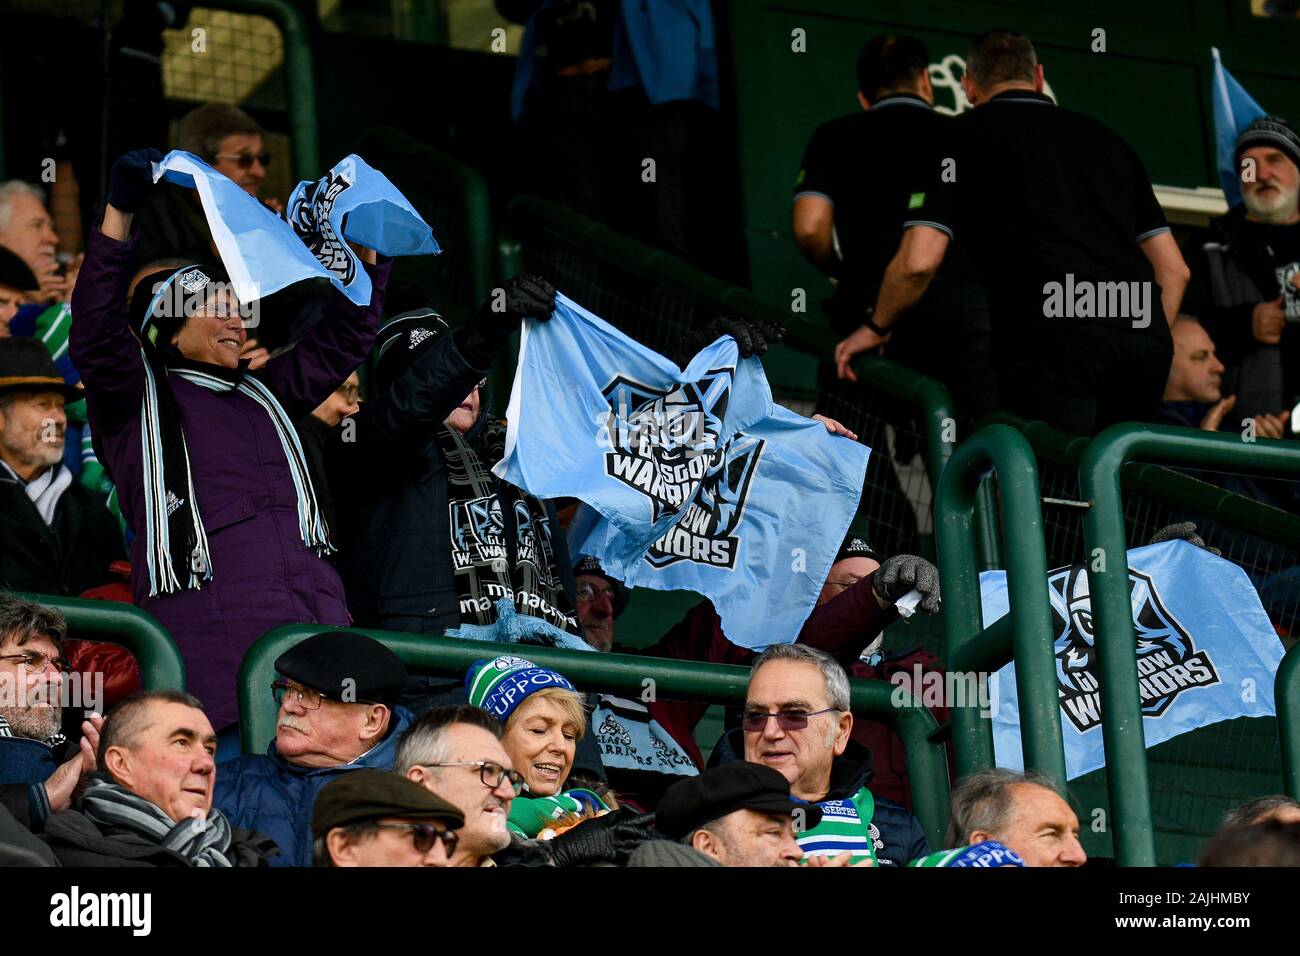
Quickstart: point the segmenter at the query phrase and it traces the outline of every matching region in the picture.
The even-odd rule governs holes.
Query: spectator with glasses
[[[313,809],[314,865],[329,867],[370,867],[449,866],[459,845],[459,830],[465,822],[461,811],[425,788],[397,774],[381,770],[363,769],[335,778],[321,790]]]
[[[918,821],[901,805],[873,794],[866,785],[871,773],[870,752],[850,740],[853,725],[848,678],[843,668],[828,653],[803,644],[772,645],[757,658],[751,669],[741,727],[727,736],[731,746],[714,752],[720,763],[731,755],[743,753],[744,760],[777,769],[790,783],[791,795],[821,808],[821,821],[800,831],[797,840],[806,858],[850,853],[852,865],[870,858],[876,866],[901,866],[930,852],[928,841]]]
[[[397,703],[406,680],[406,667],[391,650],[366,635],[345,631],[326,631],[301,641],[274,662],[279,677],[271,687],[279,707],[275,738],[264,755],[246,754],[221,765],[214,803],[234,824],[267,833],[282,848],[273,866],[310,866],[314,849],[310,818],[315,798],[327,782],[363,767],[392,771],[399,737],[411,724],[414,717]]]
[[[50,815],[69,808],[94,771],[102,717],[93,713],[81,724],[82,738],[70,745],[62,731],[62,708],[66,663],[61,656],[68,632],[61,613],[10,595],[0,594],[0,803],[33,832],[40,832]]]
[[[336,390],[309,415],[298,422],[296,427],[322,512],[329,527],[338,527],[334,498],[328,480],[325,456],[331,433],[347,417],[356,413],[360,407],[360,382],[358,374],[355,370]]]
[[[174,147],[194,154],[257,198],[261,192],[272,157],[264,145],[264,131],[254,119],[236,106],[222,103],[210,103],[196,108],[182,118],[177,126]],[[137,214],[137,224],[141,238],[136,260],[140,264],[164,257],[181,256],[190,261],[211,261],[216,255],[211,234],[196,191],[171,184],[161,184]],[[281,202],[273,200],[262,200],[277,212],[282,210]]]

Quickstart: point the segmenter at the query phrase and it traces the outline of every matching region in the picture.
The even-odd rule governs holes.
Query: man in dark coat
[[[312,807],[323,786],[342,775],[363,768],[393,770],[398,739],[414,719],[410,712],[396,704],[406,682],[406,667],[392,651],[366,635],[344,631],[325,631],[300,642],[276,659],[275,667],[280,676],[273,688],[280,706],[276,736],[265,754],[246,754],[221,765],[214,803],[233,823],[266,833],[280,846],[273,866],[311,866],[313,858]]]
[[[62,866],[263,867],[276,852],[275,843],[259,833],[234,828],[213,803],[216,735],[196,698],[179,691],[151,691],[133,695],[112,710],[105,721],[99,744],[98,760],[101,771],[96,773],[74,809],[55,814],[48,821],[43,836]]]
[[[0,588],[44,593],[76,595],[110,581],[110,564],[125,555],[119,527],[100,496],[74,480],[63,460],[67,418],[63,406],[82,397],[80,386],[67,385],[40,340],[31,338],[0,338]]]
[[[82,738],[69,742],[61,730],[66,679],[60,663],[67,635],[65,621],[57,611],[0,593],[0,804],[31,830],[40,832],[50,814],[67,809],[96,767],[96,750],[103,718],[91,713],[81,726]]]

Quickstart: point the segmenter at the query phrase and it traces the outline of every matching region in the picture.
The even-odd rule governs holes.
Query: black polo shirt
[[[834,228],[843,263],[836,295],[829,308],[833,315],[864,303],[873,304],[885,269],[900,245],[910,197],[923,189],[948,137],[953,118],[937,112],[920,96],[903,93],[883,97],[868,110],[828,122],[817,129],[806,148],[793,196],[818,195],[833,203]],[[854,329],[861,321],[847,319],[832,324]],[[944,269],[949,275],[956,269],[956,259]]]
[[[953,140],[946,153],[955,163],[933,167],[926,188],[910,198],[911,210],[905,225],[929,225],[951,235],[954,249],[963,246],[977,277],[988,289],[995,341],[1034,332],[1050,320],[1045,314],[1045,284],[1075,282],[1150,282],[1151,323],[1146,333],[1169,337],[1152,268],[1138,243],[1169,228],[1138,155],[1120,136],[1090,117],[1056,106],[1048,96],[1027,89],[1003,92],[952,121]],[[1102,321],[1119,329],[1132,330],[1128,320],[1065,316],[1060,321]]]

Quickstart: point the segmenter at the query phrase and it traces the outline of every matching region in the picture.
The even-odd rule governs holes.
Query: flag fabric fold
[[[1211,48],[1214,63],[1212,96],[1216,143],[1216,156],[1220,182],[1230,207],[1242,202],[1240,183],[1241,172],[1235,161],[1235,143],[1242,130],[1265,112],[1223,65],[1217,48]]]

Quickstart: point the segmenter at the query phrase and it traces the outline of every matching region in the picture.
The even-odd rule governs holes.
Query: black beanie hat
[[[385,390],[411,363],[420,354],[435,343],[450,328],[438,312],[430,307],[423,307],[398,314],[387,320],[377,334],[374,346],[375,362],[375,383],[379,391]]]
[[[1259,146],[1269,146],[1277,149],[1286,155],[1300,168],[1300,136],[1285,119],[1277,116],[1262,116],[1250,123],[1238,136],[1234,151],[1234,161],[1239,169],[1242,154],[1249,148]]]

